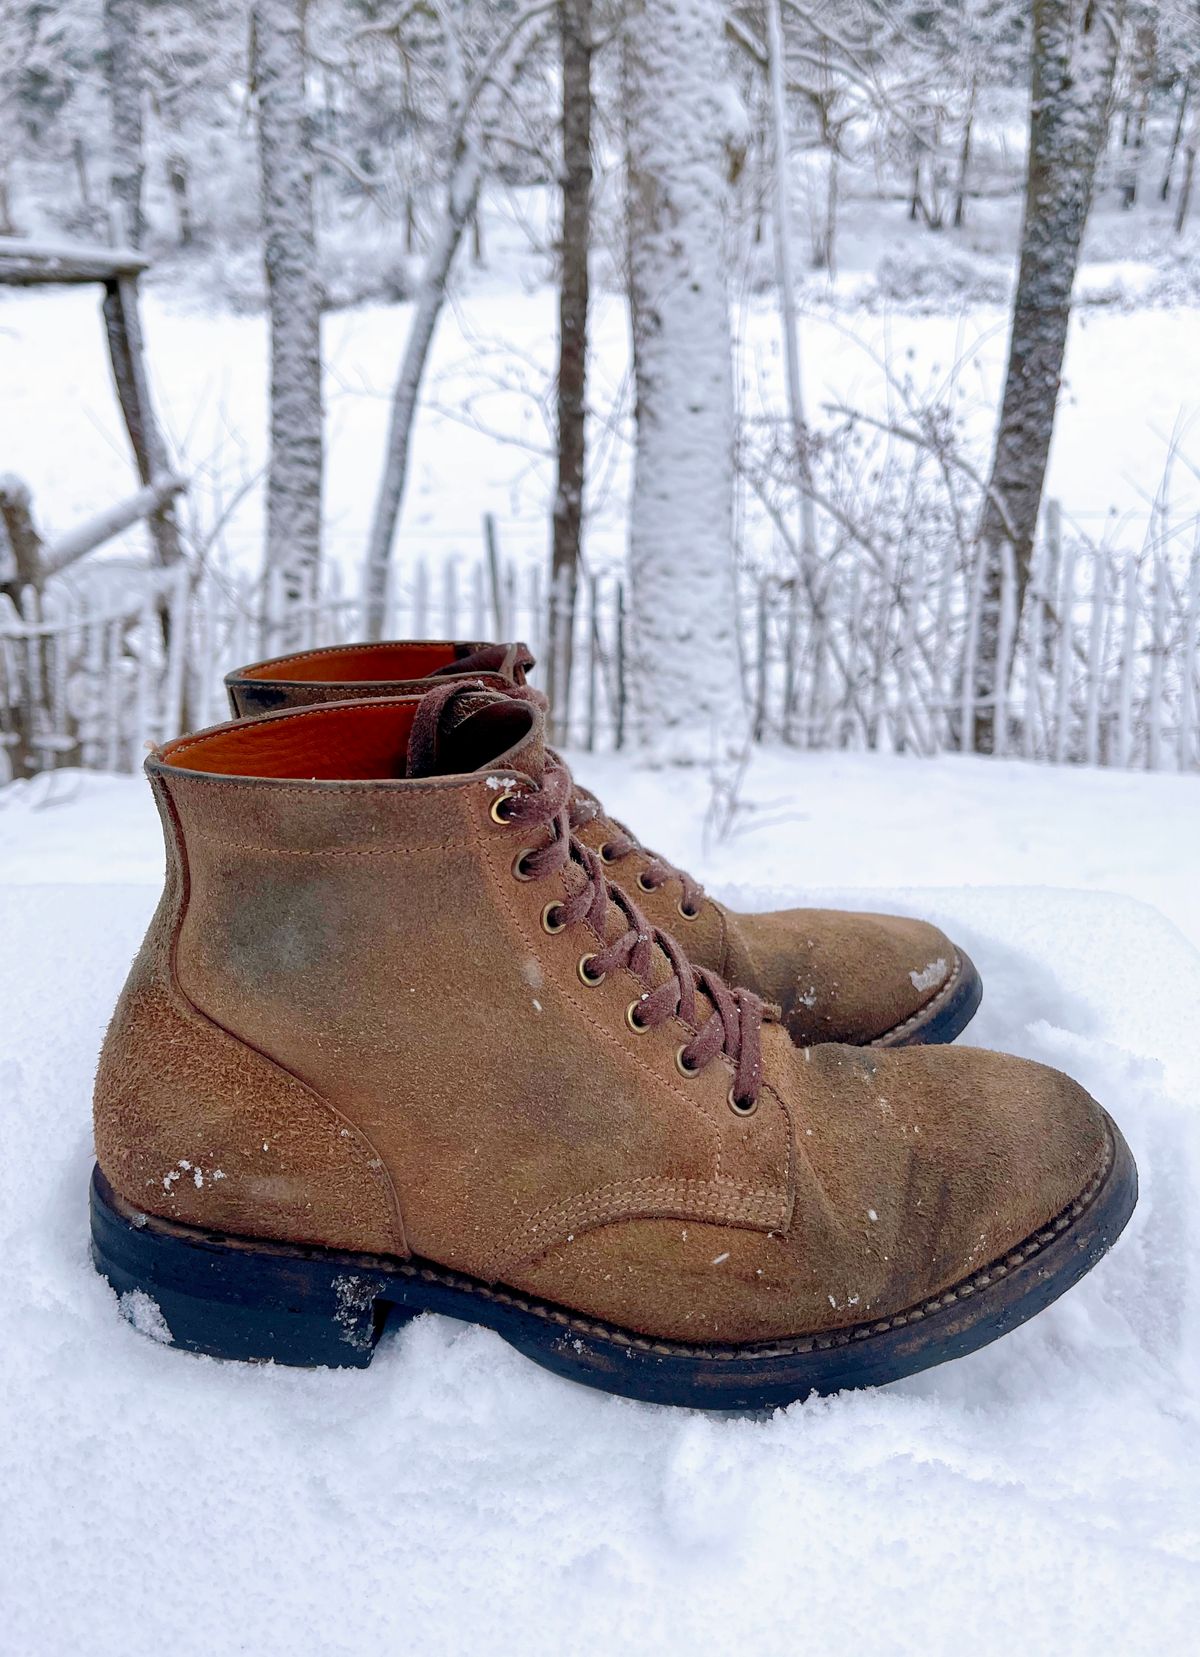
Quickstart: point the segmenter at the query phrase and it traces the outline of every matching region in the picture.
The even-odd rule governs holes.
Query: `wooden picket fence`
[[[1182,558],[1166,540],[1134,551],[1102,548],[1064,530],[1052,503],[1019,617],[1011,568],[1004,572],[1000,600],[1001,655],[1013,663],[998,692],[981,698],[974,669],[984,611],[980,572],[916,546],[887,571],[851,561],[816,571],[741,577],[742,663],[753,738],[807,748],[873,748],[931,754],[972,749],[980,706],[990,707],[994,752],[1048,762],[1200,770],[1200,554]],[[106,605],[66,584],[23,599],[20,613],[0,594],[0,779],[68,765],[122,772],[136,768],[147,745],[227,716],[221,677],[229,668],[290,648],[345,642],[361,636],[361,604],[333,570],[290,611],[286,638],[262,619],[279,611],[278,596],[249,581],[177,569],[142,572]],[[557,620],[555,599],[539,567],[500,560],[493,551],[478,560],[418,561],[397,574],[390,595],[390,636],[524,639],[543,663]],[[556,708],[555,740],[588,749],[623,747],[631,694],[625,591],[619,578],[603,576],[582,581],[576,608],[572,681],[567,707]]]

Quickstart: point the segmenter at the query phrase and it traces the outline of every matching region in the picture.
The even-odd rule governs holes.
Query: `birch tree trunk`
[[[135,248],[141,245],[144,227],[142,197],[144,168],[142,59],[139,38],[141,0],[104,0],[104,21],[107,58],[109,105],[110,180],[111,196],[119,212],[122,241]]]
[[[278,591],[285,612],[293,608],[320,564],[323,455],[320,325],[321,299],[317,269],[313,201],[313,168],[306,108],[304,27],[307,0],[256,0],[254,11],[254,72],[257,97],[262,209],[270,325],[271,398],[265,571],[269,589]],[[267,617],[290,643],[286,613]]]
[[[636,448],[630,518],[631,661],[636,741],[654,760],[694,763],[733,753],[745,739],[733,558],[733,397],[729,313],[724,278],[727,101],[722,99],[723,8],[718,0],[630,0],[624,34],[630,297],[636,400]]]
[[[981,515],[977,549],[987,572],[977,660],[978,699],[989,702],[1010,664],[998,655],[1003,546],[1008,543],[1015,573],[1015,613],[1019,615],[1029,575],[1059,391],[1071,309],[1071,297],[1098,161],[1105,141],[1122,11],[1121,0],[1032,0],[1032,79],[1026,195],[1017,286],[1014,302],[1005,385],[988,488]],[[990,705],[977,713],[975,739],[982,752],[993,749]]]
[[[557,384],[557,472],[553,513],[551,615],[548,679],[557,740],[562,740],[568,719],[572,673],[574,621],[580,561],[585,462],[586,363],[588,334],[592,99],[591,90],[592,0],[559,0],[562,82],[562,213],[560,246],[559,353]]]
[[[780,0],[765,0],[773,133],[776,153],[774,170],[776,266],[784,343],[788,402],[796,456],[798,492],[800,501],[799,556],[812,568],[817,558],[816,526],[808,452],[809,438],[804,398],[793,262],[793,230],[790,206],[790,151],[785,88],[786,64]],[[830,152],[830,203],[832,208],[835,156]],[[832,248],[832,224],[828,242]]]

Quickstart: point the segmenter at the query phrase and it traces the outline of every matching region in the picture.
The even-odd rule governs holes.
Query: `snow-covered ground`
[[[86,1260],[90,1077],[104,1023],[156,892],[161,853],[147,789],[141,779],[65,778],[0,795],[0,1316],[5,1334],[0,1409],[0,1651],[51,1657],[84,1650],[106,1656],[421,1652],[910,1652],[1175,1654],[1193,1650],[1200,1607],[1200,1277],[1195,1209],[1200,1180],[1200,798],[1194,778],[1031,768],[1017,763],[766,754],[754,757],[730,839],[704,846],[705,779],[660,781],[607,757],[577,767],[648,840],[748,907],[814,897],[916,909],[948,924],[985,973],[986,1001],[969,1037],[1064,1066],[1118,1116],[1141,1164],[1143,1199],[1125,1239],[1088,1281],[1029,1326],[971,1358],[881,1391],[798,1405],[769,1419],[710,1418],[611,1400],[544,1374],[489,1334],[427,1317],[390,1340],[366,1373],[257,1370],[181,1356],[133,1333]]]

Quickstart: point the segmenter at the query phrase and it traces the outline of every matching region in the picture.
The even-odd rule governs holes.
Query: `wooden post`
[[[484,514],[484,528],[494,630],[493,637],[498,642],[506,642],[506,636],[503,591],[501,580],[495,517],[491,512]]]
[[[1181,666],[1180,724],[1178,748],[1179,769],[1185,772],[1200,761],[1200,752],[1196,749],[1200,734],[1200,723],[1197,719],[1197,671],[1200,664],[1200,533],[1198,533],[1192,552],[1188,583],[1187,605],[1184,626],[1184,649]]]
[[[115,388],[143,487],[151,485],[155,479],[171,472],[166,444],[156,419],[146,375],[136,279],[132,273],[118,273],[105,280],[104,316]],[[168,568],[183,558],[182,544],[173,502],[168,499],[149,517],[149,528],[159,564]]]
[[[41,592],[44,575],[44,544],[33,523],[30,492],[27,485],[13,474],[0,475],[0,515],[15,564],[15,577],[5,588],[15,603],[19,603],[19,595],[26,587]]]
[[[618,581],[616,588],[616,674],[617,688],[615,745],[618,751],[624,748],[627,692],[626,679],[626,643],[624,585]]]
[[[759,586],[757,596],[757,621],[754,706],[752,729],[753,740],[757,743],[763,740],[765,728],[767,692],[768,616],[768,579],[764,578]]]
[[[594,751],[596,742],[598,661],[600,646],[598,627],[598,594],[597,581],[595,575],[587,575],[588,611],[588,657],[587,668],[585,745],[589,752]]]

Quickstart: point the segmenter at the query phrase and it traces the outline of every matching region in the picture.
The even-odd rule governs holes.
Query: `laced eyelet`
[[[644,871],[638,873],[636,882],[637,886],[643,893],[650,894],[658,890],[658,886],[648,880]]]
[[[590,971],[590,965],[595,956],[589,952],[580,957],[577,963],[577,973],[580,980],[586,987],[597,987],[604,982],[607,975],[603,972],[595,974]]]
[[[732,1084],[726,1097],[729,1107],[738,1117],[748,1117],[754,1114],[758,1108],[758,1099],[748,1100],[741,1100],[736,1097]]]
[[[686,1079],[692,1079],[700,1073],[700,1066],[691,1064],[686,1060],[685,1055],[687,1048],[687,1044],[682,1044],[676,1049],[675,1060],[676,1068],[680,1075]]]
[[[696,921],[700,917],[700,912],[699,908],[693,909],[686,908],[681,898],[676,906],[678,915],[684,920],[690,922]]]
[[[641,997],[630,1002],[626,1009],[625,1016],[626,1024],[633,1033],[641,1035],[649,1032],[650,1026],[640,1020],[638,1014],[641,1003]]]
[[[613,854],[610,842],[605,842],[599,847],[598,854],[602,863],[610,865],[617,861],[616,857]]]
[[[541,924],[543,929],[547,934],[554,935],[565,929],[566,924],[565,920],[560,920],[556,923],[552,922],[551,917],[553,911],[557,910],[561,911],[562,906],[559,900],[554,900],[544,906],[541,915]]]
[[[512,864],[512,873],[515,879],[522,881],[531,881],[536,877],[524,867],[526,858],[532,855],[535,849],[531,847],[525,847],[515,857]]]
[[[511,817],[504,809],[510,801],[518,797],[513,791],[505,791],[494,798],[491,804],[489,813],[493,821],[501,826],[508,826],[511,822]]]

